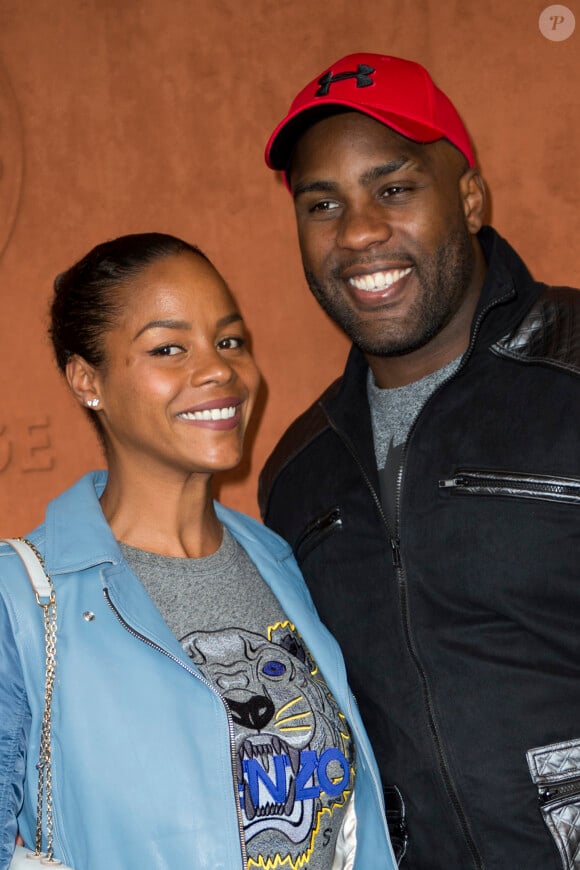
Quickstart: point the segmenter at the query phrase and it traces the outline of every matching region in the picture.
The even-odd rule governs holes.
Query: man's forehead
[[[291,158],[288,173],[291,177],[296,170],[314,169],[318,172],[338,158],[348,161],[355,157],[363,159],[367,156],[369,161],[387,167],[392,165],[392,172],[404,166],[426,170],[440,165],[441,161],[459,166],[464,164],[465,160],[457,149],[445,139],[425,143],[417,142],[401,135],[390,127],[364,114],[350,111],[338,113],[315,122],[298,139]]]
[[[291,173],[296,166],[303,168],[307,165],[323,166],[338,156],[342,156],[347,160],[353,158],[355,154],[362,156],[368,155],[369,159],[376,159],[381,155],[381,162],[416,160],[421,161],[427,147],[404,137],[382,123],[356,112],[338,114],[318,121],[306,130],[298,140],[294,149],[289,168]]]

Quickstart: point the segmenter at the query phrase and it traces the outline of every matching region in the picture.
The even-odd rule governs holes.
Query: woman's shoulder
[[[30,579],[22,558],[17,549],[19,542],[25,541],[31,543],[37,552],[44,550],[45,532],[45,524],[43,523],[31,532],[18,539],[8,538],[0,539],[0,594],[5,600],[9,598],[13,600],[21,599],[24,591],[25,598],[29,597]]]
[[[98,499],[104,488],[107,476],[105,471],[93,471],[87,473],[49,500],[45,508],[45,519],[34,529],[18,537],[30,541],[43,553],[47,540],[48,533],[47,528],[55,525],[55,518],[59,519],[61,515],[70,522],[83,513],[87,506],[93,507],[98,504]],[[13,548],[8,542],[12,537],[0,538],[0,559],[5,558],[12,559],[16,557]]]
[[[23,535],[16,538],[8,537],[0,539],[0,577],[7,571],[14,570],[15,567],[21,565],[22,560],[12,542],[17,542],[22,541],[31,543],[35,549],[42,551],[46,540],[46,524],[43,522],[33,530]]]
[[[260,521],[246,514],[216,502],[215,507],[218,518],[230,531],[237,538],[243,538],[255,544],[266,548],[270,553],[278,558],[286,558],[292,555],[291,547],[286,541]]]

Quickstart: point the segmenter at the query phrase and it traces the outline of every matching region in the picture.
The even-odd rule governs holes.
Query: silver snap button
[[[88,622],[92,621],[95,619],[95,615],[93,612],[89,611],[85,611],[83,614],[83,618]]]

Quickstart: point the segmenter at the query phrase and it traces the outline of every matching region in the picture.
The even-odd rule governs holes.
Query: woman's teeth
[[[182,418],[188,420],[208,421],[217,420],[223,420],[232,418],[236,412],[236,407],[232,406],[228,406],[230,407],[207,409],[199,411],[184,412],[178,415]]]

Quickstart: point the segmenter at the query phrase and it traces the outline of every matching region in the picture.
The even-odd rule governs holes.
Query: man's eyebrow
[[[371,183],[384,176],[398,171],[406,164],[411,162],[411,158],[403,154],[401,157],[383,164],[376,166],[364,173],[360,178],[361,183],[364,185]]]
[[[134,336],[133,341],[149,329],[160,328],[179,330],[186,330],[191,329],[192,325],[189,321],[165,319],[151,321],[144,325]],[[235,322],[243,320],[240,314],[237,310],[217,320],[218,329]]]
[[[320,181],[306,182],[299,182],[293,190],[293,195],[294,199],[303,194],[313,192],[330,193],[337,190],[337,184],[330,181],[318,180]]]
[[[382,177],[398,171],[406,164],[412,162],[412,158],[405,155],[400,156],[400,157],[386,163],[378,165],[362,174],[359,181],[365,186],[373,182]],[[310,182],[299,182],[293,190],[293,196],[295,199],[302,194],[314,192],[325,193],[331,193],[336,192],[338,188],[338,184],[329,180],[318,180]]]

